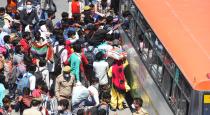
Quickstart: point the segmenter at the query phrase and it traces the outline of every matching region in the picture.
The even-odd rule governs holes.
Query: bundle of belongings
[[[116,48],[118,47],[112,49],[106,52],[108,53],[106,54],[108,58],[109,57],[112,58],[116,60],[120,60],[126,57],[127,57],[127,53],[123,50],[120,48]]]

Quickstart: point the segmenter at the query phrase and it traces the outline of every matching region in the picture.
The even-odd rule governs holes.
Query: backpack
[[[4,18],[0,18],[0,28],[3,28],[4,24],[5,26]]]
[[[88,65],[93,65],[93,63],[95,59],[95,54],[93,52],[95,48],[93,47],[91,50],[88,46],[87,48],[87,52],[86,50],[85,55],[88,61]]]
[[[60,56],[62,52],[63,52],[65,48],[63,48],[59,51],[58,52],[59,47],[58,49],[59,46],[56,46],[56,51],[54,55],[54,68],[55,66],[54,71],[54,75],[56,76],[60,75],[62,70],[61,65],[61,61]]]
[[[8,82],[10,83],[8,84],[12,84],[15,83],[18,78],[22,78],[22,75],[17,65],[12,68],[11,77],[10,77]]]
[[[43,81],[43,77],[42,72],[47,69],[44,69],[40,71],[38,67],[38,71],[34,73],[34,75],[36,78],[36,83],[38,84]]]
[[[23,89],[23,88],[28,87],[29,89],[30,85],[29,78],[33,75],[30,73],[25,73],[21,79],[20,80],[17,86],[17,89],[21,91],[22,93]]]

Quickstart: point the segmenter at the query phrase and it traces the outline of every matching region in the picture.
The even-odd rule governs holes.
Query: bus
[[[130,22],[128,29],[126,30],[122,28],[125,34],[123,39],[127,40],[124,45],[129,51],[129,48],[133,48],[149,74],[149,76],[145,77],[140,74],[145,73],[138,69],[134,70],[134,74],[139,73],[138,75],[133,75],[138,77],[138,82],[144,86],[144,84],[149,85],[145,89],[148,94],[157,114],[166,115],[172,114],[179,115],[210,115],[210,42],[210,22],[209,24],[210,16],[209,12],[210,6],[210,2],[207,0],[198,1],[200,0],[124,0],[120,0],[120,14],[126,11],[129,11],[131,15]],[[149,86],[154,86],[158,89],[152,95]],[[166,103],[164,106],[165,110],[160,110],[161,105],[159,99]],[[160,98],[155,97],[160,93],[161,94]],[[152,82],[148,82],[148,79],[152,79]],[[131,57],[128,59],[132,59],[132,55]]]

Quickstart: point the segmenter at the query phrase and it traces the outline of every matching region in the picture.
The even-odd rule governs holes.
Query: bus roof
[[[206,90],[210,90],[210,80],[207,76],[207,73],[210,73],[210,14],[209,12],[210,8],[210,4],[209,0],[201,0],[203,1],[195,0],[134,0],[135,3],[159,39],[162,43],[173,59],[188,81],[191,85],[193,89],[202,91]]]

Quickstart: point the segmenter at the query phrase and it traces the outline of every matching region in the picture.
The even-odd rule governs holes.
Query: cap
[[[63,68],[63,72],[70,72],[71,69],[70,66],[66,66]]]
[[[40,98],[33,98],[32,101],[41,102],[42,102],[42,99]]]
[[[84,11],[90,10],[90,6],[86,5],[84,8]]]

